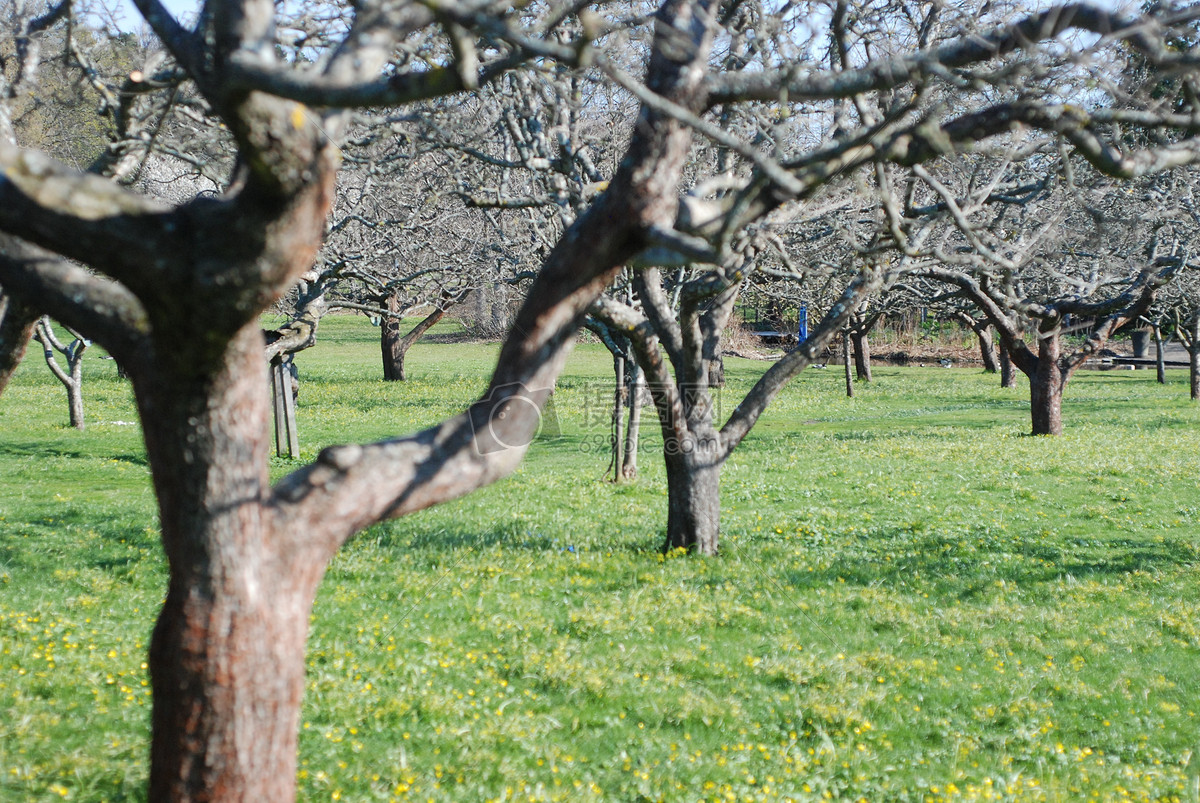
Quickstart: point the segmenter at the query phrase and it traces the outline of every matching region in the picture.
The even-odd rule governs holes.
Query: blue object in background
[[[800,305],[798,315],[798,328],[797,337],[798,343],[804,342],[808,337],[808,333],[807,310],[806,305]]]

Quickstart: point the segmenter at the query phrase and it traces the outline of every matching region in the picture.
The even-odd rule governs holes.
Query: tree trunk
[[[4,390],[24,355],[40,315],[19,300],[0,292],[0,394]]]
[[[216,366],[206,367],[204,355],[178,355],[176,343],[163,343],[160,352],[171,357],[135,371],[135,389],[159,506],[163,542],[170,573],[167,597],[151,639],[149,666],[153,692],[150,801],[293,801],[299,711],[305,672],[305,641],[311,603],[324,566],[324,557],[297,550],[280,555],[264,501],[267,494],[268,415],[267,370],[260,331],[256,320],[237,334]]]
[[[68,397],[69,409],[69,425],[79,431],[85,431],[84,408],[82,390],[82,365],[80,359],[71,366],[71,381],[65,384]]]
[[[1010,352],[1005,344],[1002,340],[999,345],[999,356],[1001,387],[1007,389],[1011,389],[1015,388],[1017,383],[1015,367],[1012,362]]]
[[[440,307],[435,309],[403,337],[399,336],[400,319],[390,316],[381,322],[381,345],[383,356],[384,381],[406,381],[405,359],[407,352],[424,334],[444,317],[446,310]],[[388,311],[395,313],[399,310],[398,300],[393,296],[388,299]]]
[[[623,438],[622,440],[623,406],[627,393],[625,372],[626,360],[622,354],[613,354],[615,382],[614,386],[613,409],[610,424],[610,447],[611,457],[610,466],[613,472],[613,481],[618,482],[621,477]]]
[[[1191,321],[1191,337],[1188,345],[1189,357],[1189,372],[1190,400],[1195,401],[1200,401],[1200,314],[1196,314]]]
[[[385,381],[404,381],[406,377],[404,366],[404,352],[401,348],[402,337],[400,333],[401,319],[397,317],[400,307],[398,297],[393,294],[386,299],[387,310],[395,315],[384,316],[380,323],[380,331],[383,373]]]
[[[1032,430],[1032,435],[1062,435],[1061,403],[1065,380],[1059,361],[1060,343],[1057,333],[1039,332],[1038,347],[1039,351],[1036,369],[1029,377],[1030,383]]]
[[[1189,375],[1190,397],[1191,401],[1200,401],[1200,345],[1189,350]]]
[[[1158,323],[1152,324],[1152,332],[1155,345],[1156,361],[1156,379],[1159,384],[1165,384],[1165,364],[1164,345],[1161,328]]]
[[[974,329],[978,339],[981,359],[986,373],[998,373],[998,367],[996,349],[993,337],[991,325],[987,325]]]
[[[848,330],[843,330],[842,335],[842,352],[844,368],[846,396],[851,398],[854,396],[850,349],[850,338]]]
[[[725,370],[722,356],[718,354],[714,357],[707,360],[708,387],[713,388],[721,388],[725,387]]]
[[[871,360],[868,333],[855,330],[851,330],[851,338],[856,378],[861,381],[871,382]]]
[[[630,389],[628,404],[629,410],[625,439],[623,459],[620,472],[623,479],[635,479],[638,473],[637,462],[641,411],[645,389],[644,375],[636,361],[631,360],[629,364],[632,379],[629,383]]]
[[[682,449],[667,449],[666,462],[669,504],[668,527],[665,550],[681,548],[707,555],[717,555],[719,542],[720,498],[720,462],[713,462],[707,448],[694,441],[685,442]]]

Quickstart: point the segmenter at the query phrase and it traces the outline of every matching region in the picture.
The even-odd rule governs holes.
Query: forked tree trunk
[[[1060,342],[1058,334],[1041,332],[1038,338],[1038,360],[1035,370],[1029,377],[1030,384],[1032,431],[1032,435],[1062,435],[1061,405],[1063,392],[1067,378],[1060,364]]]
[[[151,640],[149,665],[153,696],[150,800],[191,800],[291,801],[294,793],[299,708],[304,685],[307,617],[325,562],[305,553],[279,554],[270,521],[270,509],[261,504],[268,491],[267,454],[269,449],[267,379],[262,339],[256,321],[237,334],[215,368],[205,369],[199,359],[178,359],[172,343],[159,352],[173,356],[135,372],[135,389],[159,504],[163,542],[170,569],[168,593]]]
[[[871,382],[871,359],[868,334],[857,330],[851,330],[851,339],[856,379],[866,382]]]
[[[1011,389],[1015,388],[1017,383],[1016,374],[1016,370],[1007,347],[1003,341],[999,344],[999,356],[1001,387],[1007,389]]]
[[[406,381],[405,359],[407,352],[427,331],[444,317],[446,309],[437,308],[418,323],[404,336],[400,335],[401,320],[394,315],[399,313],[400,307],[398,298],[394,295],[387,298],[387,308],[393,315],[385,317],[381,324],[381,345],[384,381]]]
[[[64,344],[57,339],[52,329],[48,318],[43,317],[36,325],[34,337],[42,344],[45,362],[53,374],[63,386],[67,395],[70,426],[82,432],[85,428],[85,423],[82,390],[82,360],[84,352],[88,349],[89,342],[77,335],[69,344]],[[66,363],[65,368],[59,364],[55,355],[56,351],[62,354]]]
[[[714,463],[704,447],[693,439],[690,447],[685,443],[682,449],[668,449],[666,453],[666,465],[669,510],[665,550],[681,548],[707,555],[716,555],[719,543],[720,499],[720,480],[721,462]]]

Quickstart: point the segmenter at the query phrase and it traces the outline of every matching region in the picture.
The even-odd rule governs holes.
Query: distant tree
[[[1110,181],[1065,160],[1052,163],[1048,169],[1064,173],[1063,179],[1049,182],[1019,182],[1001,185],[1009,169],[1000,167],[993,181],[980,181],[970,194],[957,195],[946,182],[919,168],[914,168],[939,206],[950,212],[945,234],[931,253],[940,264],[922,269],[918,275],[951,285],[959,296],[973,304],[996,331],[1013,365],[1030,379],[1032,434],[1055,435],[1062,433],[1062,392],[1076,371],[1099,352],[1116,330],[1148,311],[1156,292],[1187,264],[1181,237],[1164,211],[1126,203],[1124,193]],[[1068,347],[1067,333],[1086,333],[1080,344]],[[1026,331],[1035,335],[1032,347],[1023,337]]]
[[[71,336],[71,341],[63,343],[56,335],[48,317],[43,316],[37,323],[33,337],[42,345],[45,361],[53,374],[65,388],[68,400],[70,426],[81,431],[85,429],[82,387],[83,381],[82,371],[83,355],[92,342],[68,327],[67,331]],[[57,355],[61,355],[65,362],[65,366],[59,364]]]

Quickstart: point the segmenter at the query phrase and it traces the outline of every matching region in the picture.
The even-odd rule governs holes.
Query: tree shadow
[[[398,522],[388,522],[369,529],[361,538],[373,538],[381,548],[451,552],[467,549],[489,549],[498,547],[538,552],[557,551],[567,546],[560,539],[537,532],[529,527],[528,522],[513,522],[498,524],[490,529],[448,528],[415,530]]]
[[[917,587],[966,600],[975,597],[1001,580],[1029,586],[1072,578],[1120,577],[1137,572],[1159,572],[1200,562],[1200,547],[1182,539],[1118,538],[1064,538],[1049,542],[1034,537],[971,548],[962,546],[963,538],[932,535],[916,538],[902,531],[878,535],[875,546],[863,548],[861,544],[832,544],[832,560],[824,567],[810,571],[790,570],[783,575],[790,587],[803,590],[843,583],[854,586],[913,590]]]
[[[7,456],[17,458],[35,457],[37,458],[94,459],[100,458],[128,463],[144,467],[148,466],[148,459],[144,453],[114,453],[107,451],[88,451],[76,445],[58,444],[33,441],[19,442],[0,443],[0,456]]]

